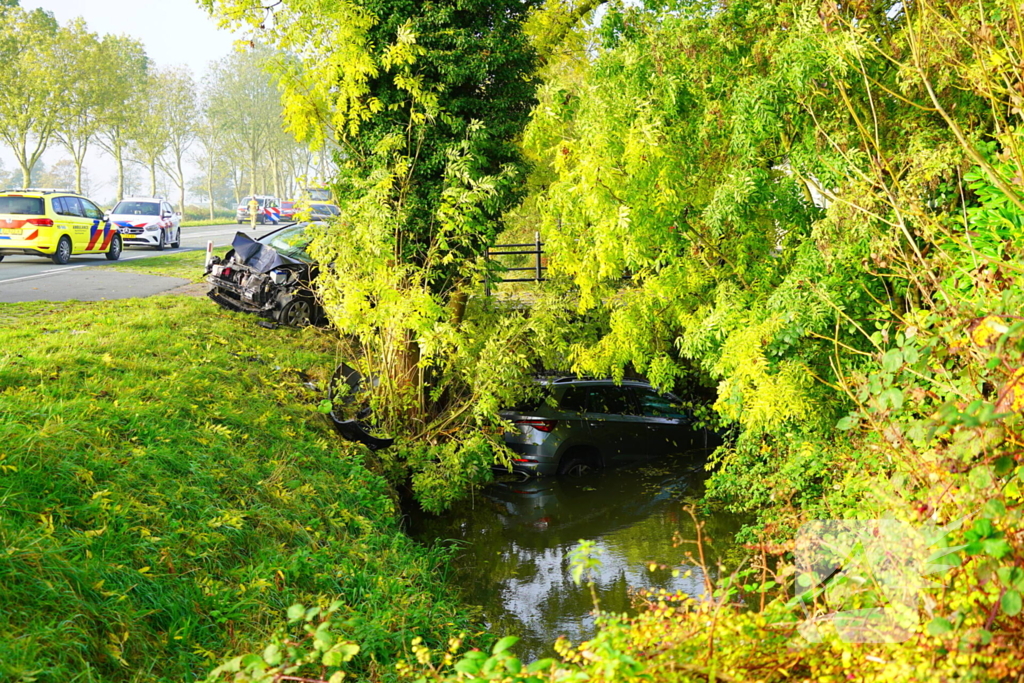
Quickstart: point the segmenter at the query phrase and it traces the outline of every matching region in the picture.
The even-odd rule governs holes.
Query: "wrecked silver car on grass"
[[[232,243],[232,248],[223,258],[213,257],[206,269],[207,281],[213,286],[207,295],[224,308],[258,314],[280,324],[298,326],[321,324],[326,317],[314,293],[312,283],[317,274],[318,266],[306,251],[311,238],[305,233],[310,224],[299,223],[285,226],[256,239],[242,232],[237,233]]]

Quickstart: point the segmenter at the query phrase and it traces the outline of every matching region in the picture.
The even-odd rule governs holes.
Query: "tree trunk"
[[[176,161],[176,166],[178,175],[179,191],[179,195],[180,201],[178,209],[181,211],[183,218],[185,211],[185,181],[182,164],[181,156],[177,156]]]
[[[456,326],[460,325],[464,319],[468,300],[468,293],[465,289],[459,288],[452,296],[450,300],[450,306],[452,317],[452,323]]]
[[[150,176],[150,186],[151,190],[150,195],[152,197],[156,197],[157,190],[156,171],[156,158],[152,157],[149,164]]]
[[[409,334],[401,353],[398,382],[400,386],[408,387],[415,398],[418,411],[422,415],[426,407],[423,389],[423,380],[420,363],[421,359],[421,350],[417,340]]]
[[[270,155],[272,170],[272,175],[274,192],[274,196],[280,198],[281,196],[281,192],[279,168],[279,162],[275,155]]]
[[[209,164],[208,162],[207,185],[209,204],[209,214],[210,220],[214,220],[215,206],[213,188],[213,175],[214,171],[212,159],[212,155],[208,154]]]
[[[82,169],[83,165],[82,160],[76,157],[75,160],[76,169],[75,178],[75,192],[79,194],[83,194],[82,189]]]
[[[253,149],[250,156],[250,194],[254,196],[256,195],[256,182],[258,159],[258,153]]]
[[[124,168],[123,153],[120,146],[116,147],[115,159],[117,170],[117,201],[120,202],[124,197]]]
[[[21,168],[22,174],[22,178],[23,182],[22,187],[26,189],[31,187],[31,169],[24,161],[20,161],[19,164]]]

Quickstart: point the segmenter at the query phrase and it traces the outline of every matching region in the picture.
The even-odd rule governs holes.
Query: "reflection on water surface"
[[[576,644],[593,634],[593,606],[589,588],[573,584],[569,556],[580,540],[593,540],[602,551],[596,585],[602,611],[632,613],[629,588],[662,588],[699,597],[705,591],[702,571],[684,561],[687,549],[697,552],[692,544],[674,545],[674,539],[696,539],[693,521],[682,505],[698,500],[703,493],[704,452],[663,459],[639,467],[602,471],[578,480],[542,479],[494,484],[473,500],[442,517],[412,520],[410,533],[425,543],[453,540],[462,546],[453,570],[452,584],[460,587],[468,604],[479,606],[491,630],[502,635],[518,635],[523,639],[516,649],[526,660],[552,655],[552,643],[563,634]],[[705,531],[715,542],[706,550],[710,567],[725,553],[736,550],[731,539],[741,523],[737,516],[720,514],[706,520]],[[648,571],[651,563],[666,565],[670,568]]]

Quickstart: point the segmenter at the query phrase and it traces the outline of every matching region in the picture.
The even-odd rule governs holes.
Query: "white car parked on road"
[[[132,246],[148,246],[162,251],[166,245],[176,249],[181,242],[180,232],[181,212],[174,212],[170,204],[162,198],[140,197],[124,198],[110,211],[109,220],[118,226],[125,247]]]

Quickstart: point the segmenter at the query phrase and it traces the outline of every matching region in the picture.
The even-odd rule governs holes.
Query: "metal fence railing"
[[[486,296],[490,296],[493,284],[512,282],[540,282],[544,280],[544,272],[547,268],[543,262],[543,244],[537,231],[534,243],[508,244],[494,245],[487,250],[484,257],[488,261],[494,261],[498,264],[500,272],[516,274],[528,272],[532,275],[528,277],[494,277],[489,267],[485,273],[484,282]],[[533,264],[528,266],[505,266],[498,259],[513,256],[533,256]]]

